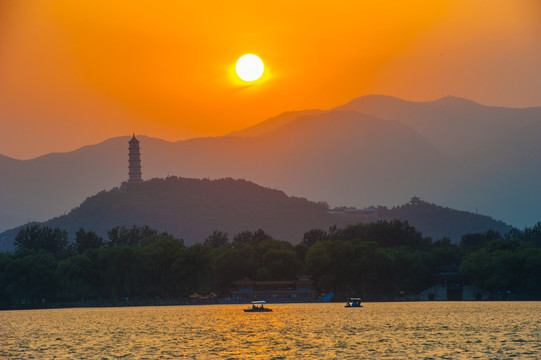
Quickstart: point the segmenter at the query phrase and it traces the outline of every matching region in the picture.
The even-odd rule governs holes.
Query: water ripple
[[[368,303],[361,309],[345,309],[342,304],[289,304],[271,305],[274,311],[270,313],[244,313],[241,305],[111,308],[97,308],[9,311],[0,312],[0,358],[33,359],[177,359],[352,359],[367,358],[390,359],[492,359],[509,358],[532,359],[541,358],[541,302],[422,302],[418,303]]]

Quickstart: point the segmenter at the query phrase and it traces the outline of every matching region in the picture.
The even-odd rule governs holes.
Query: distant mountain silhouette
[[[468,154],[481,148],[487,144],[505,139],[510,132],[530,125],[541,120],[541,107],[536,108],[518,109],[499,107],[484,106],[469,100],[450,96],[435,101],[423,102],[414,102],[381,95],[371,95],[354,99],[348,103],[337,108],[341,110],[351,110],[375,115],[385,119],[392,119],[409,126],[426,138],[437,149],[446,155],[457,156]]]
[[[190,178],[226,178],[245,179],[266,187],[283,190],[288,194],[316,201],[326,201],[333,206],[343,205],[361,207],[376,204],[390,207],[406,202],[414,195],[453,208],[479,212],[517,226],[530,226],[541,219],[541,188],[538,184],[541,176],[541,162],[536,159],[541,150],[541,108],[515,109],[482,106],[468,100],[450,97],[430,102],[412,102],[384,96],[364,96],[334,110],[285,113],[248,129],[221,137],[201,138],[172,142],[140,136],[143,179],[173,175]],[[0,157],[0,231],[32,221],[43,221],[68,212],[91,194],[117,186],[127,178],[129,136],[111,139],[67,153],[55,153],[24,161]]]
[[[277,116],[268,119],[260,123],[248,128],[239,131],[231,132],[225,136],[253,137],[265,134],[274,130],[301,116],[308,116],[320,114],[324,110],[303,110],[301,111],[295,111],[285,112]]]
[[[541,219],[541,163],[536,159],[541,150],[541,107],[519,109],[481,105],[469,100],[449,96],[432,102],[411,102],[387,96],[372,95],[358,98],[338,108],[370,113],[383,118],[390,118],[409,126],[423,136],[439,151],[448,157],[452,164],[447,173],[447,177],[441,179],[442,191],[438,193],[425,193],[425,197],[437,203],[443,203],[455,208],[479,209],[483,212],[517,226],[530,226]]]
[[[72,239],[78,229],[93,230],[106,238],[107,231],[117,226],[147,225],[160,231],[166,231],[184,240],[188,244],[201,242],[215,230],[226,232],[232,237],[241,232],[261,229],[278,240],[285,240],[295,244],[301,241],[305,232],[314,229],[326,230],[333,225],[343,228],[349,224],[376,220],[378,218],[391,220],[395,218],[410,221],[426,236],[431,236],[437,239],[446,236],[458,241],[465,232],[484,232],[490,229],[505,232],[510,227],[487,217],[443,208],[432,204],[420,203],[414,206],[410,204],[391,209],[380,207],[379,213],[369,214],[330,212],[327,204],[312,202],[302,198],[287,196],[284,192],[263,187],[244,180],[222,179],[216,180],[169,177],[165,179],[154,179],[128,187],[127,191],[122,191],[117,188],[109,191],[102,191],[86,200],[67,214],[46,221],[41,225],[68,230]],[[16,228],[0,234],[0,251],[12,251],[14,239],[20,228]]]

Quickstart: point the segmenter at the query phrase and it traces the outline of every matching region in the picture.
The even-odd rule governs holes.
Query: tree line
[[[187,247],[182,240],[147,226],[119,227],[112,228],[105,239],[90,230],[79,229],[73,242],[69,241],[67,232],[61,229],[37,225],[26,226],[15,237],[15,253],[0,253],[0,308],[20,308],[72,303],[93,304],[117,304],[123,301],[180,301],[195,292],[202,294],[216,293],[220,297],[228,296],[236,281],[247,277],[254,280],[293,280],[302,275],[310,275],[319,294],[334,292],[338,298],[360,296],[368,300],[398,300],[409,294],[415,294],[435,285],[435,274],[442,268],[455,266],[471,284],[495,294],[499,292],[511,293],[517,299],[540,300],[541,293],[541,223],[523,230],[514,229],[504,236],[495,231],[463,235],[459,244],[454,244],[446,237],[435,241],[426,237],[405,221],[395,220],[353,225],[344,228],[314,229],[305,233],[301,242],[296,245],[272,238],[262,230],[240,232],[230,239],[227,233],[215,231],[202,242]]]

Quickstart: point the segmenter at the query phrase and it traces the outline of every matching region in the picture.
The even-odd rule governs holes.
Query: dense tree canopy
[[[292,280],[302,275],[310,275],[317,291],[321,293],[333,292],[339,297],[360,296],[368,300],[389,300],[398,299],[405,294],[416,294],[434,285],[434,275],[440,267],[460,266],[460,272],[475,285],[494,294],[508,293],[519,299],[541,299],[541,275],[540,222],[531,228],[510,231],[504,237],[494,231],[464,235],[459,245],[455,245],[447,238],[431,241],[407,223],[395,220],[351,226],[341,229],[334,226],[327,231],[319,229],[308,230],[298,245],[274,239],[262,230],[239,232],[230,242],[228,233],[213,231],[202,244],[186,246],[182,240],[148,227],[115,227],[110,230],[108,239],[103,239],[91,230],[80,229],[73,244],[69,244],[64,230],[32,225],[21,230],[17,236],[17,251],[12,254],[0,253],[0,304],[3,308],[24,307],[66,302],[87,302],[116,303],[136,299],[186,299],[191,293],[208,294],[212,292],[227,297],[235,281],[245,278],[256,280]]]
[[[541,290],[538,285],[541,284],[541,250],[534,247],[533,243],[529,242],[525,242],[519,239],[511,239],[507,240],[497,239],[485,243],[482,247],[466,255],[461,266],[461,271],[471,277],[473,283],[480,287],[496,293],[529,294],[533,298],[541,298]]]

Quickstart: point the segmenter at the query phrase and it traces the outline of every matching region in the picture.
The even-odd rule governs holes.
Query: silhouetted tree
[[[25,249],[18,252],[11,263],[6,267],[4,276],[5,276],[6,291],[10,299],[13,304],[40,304],[43,302],[50,302],[56,298],[56,294],[57,288],[54,274],[56,269],[57,263],[55,259],[51,253],[43,250]]]
[[[541,290],[538,286],[541,282],[541,250],[534,247],[532,243],[516,239],[504,240],[498,239],[487,242],[480,248],[466,255],[461,265],[460,272],[471,279],[473,284],[481,288],[486,289],[494,293],[513,294],[525,300],[541,298]]]
[[[309,247],[315,244],[315,243],[325,241],[330,239],[330,237],[328,233],[323,230],[319,229],[314,229],[304,233],[303,238],[301,243]]]
[[[140,227],[135,225],[129,229],[123,226],[121,227],[115,227],[108,231],[109,243],[110,246],[119,246],[123,245],[134,246],[145,246],[150,244],[159,239],[165,238],[169,238],[173,239],[174,237],[166,232],[159,233],[158,230],[151,228],[147,225]]]
[[[80,299],[96,297],[97,293],[96,285],[97,271],[88,257],[84,255],[76,255],[59,262],[55,272],[55,277],[59,287],[62,298],[68,301],[80,300]]]
[[[343,235],[343,230],[339,228],[335,225],[329,227],[328,236],[329,240],[331,240],[342,239],[344,234]]]
[[[253,243],[253,239],[254,237],[252,232],[250,231],[242,231],[234,236],[232,244],[236,247],[243,245],[250,245]]]
[[[279,249],[275,250],[274,249],[264,253],[262,261],[262,268],[267,270],[265,277],[259,280],[294,280],[298,274],[302,266],[299,260],[298,260],[294,251],[290,250]]]
[[[77,254],[81,254],[85,251],[89,249],[96,249],[101,247],[105,245],[104,239],[95,232],[93,231],[86,231],[82,228],[76,232],[76,236],[74,246],[75,246],[75,250]]]
[[[8,265],[12,262],[12,255],[0,252],[0,306],[5,307],[10,303],[9,299],[8,294],[6,290],[8,284],[6,277],[6,269]]]
[[[164,297],[180,296],[184,295],[184,285],[186,275],[187,249],[181,240],[166,238],[162,238],[150,245],[139,250],[139,254],[144,258],[144,266],[147,268],[143,275],[146,283],[148,284],[145,291],[149,291],[148,295]]]
[[[460,247],[467,252],[470,252],[478,249],[482,247],[485,243],[496,240],[501,239],[501,235],[497,232],[492,230],[488,230],[487,232],[483,233],[471,233],[463,235],[460,242]]]
[[[204,240],[204,244],[213,248],[220,248],[220,249],[224,248],[229,245],[229,241],[228,234],[221,231],[215,231]]]
[[[39,225],[31,225],[20,230],[15,239],[15,246],[17,250],[27,249],[44,250],[52,254],[55,258],[59,259],[64,258],[67,254],[67,250],[69,242],[68,239],[68,232],[57,227],[53,229],[47,226],[43,227]]]
[[[251,249],[247,247],[233,248],[227,249],[216,257],[215,266],[215,284],[218,290],[223,291],[229,290],[233,282],[237,280],[240,280],[246,277],[253,277],[256,272],[256,267],[253,261]]]
[[[265,233],[262,229],[258,229],[258,230],[254,232],[246,231],[241,232],[236,235],[233,239],[233,245],[246,245],[253,246],[261,242],[267,241],[272,239],[272,237]]]
[[[346,240],[361,239],[367,241],[376,241],[380,247],[400,247],[407,246],[416,249],[421,249],[425,250],[431,248],[431,240],[428,238],[423,238],[421,233],[406,221],[393,220],[389,221],[384,220],[373,223],[362,223],[355,225],[348,225],[342,232],[341,239]]]
[[[541,246],[541,222],[537,222],[534,226],[530,227],[526,227],[523,232],[523,237],[520,238],[525,241],[532,242],[536,247],[540,248]]]

